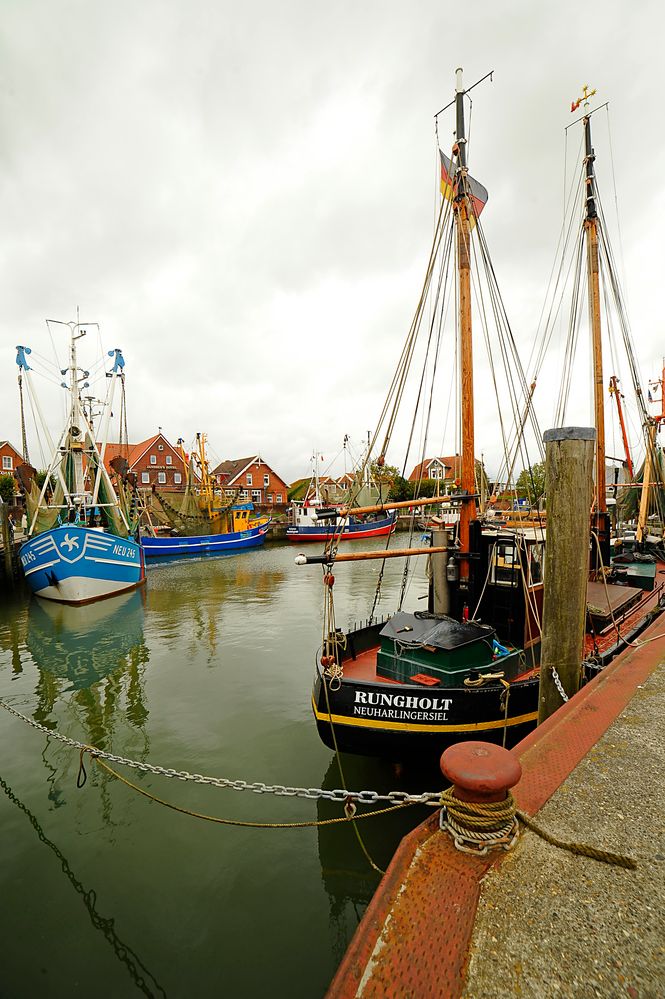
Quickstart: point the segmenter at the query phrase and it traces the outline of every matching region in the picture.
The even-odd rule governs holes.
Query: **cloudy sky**
[[[562,217],[565,124],[570,123],[570,103],[587,81],[611,108],[596,115],[595,142],[606,205],[615,213],[616,188],[626,292],[641,367],[646,378],[657,375],[665,345],[661,299],[663,256],[657,227],[665,208],[661,91],[665,14],[659,2],[468,2],[462,5],[396,0],[187,1],[4,0],[0,25],[1,173],[0,437],[20,443],[14,345],[22,343],[53,360],[45,318],[98,320],[105,347],[122,346],[126,361],[130,440],[140,440],[162,428],[171,440],[207,431],[215,458],[237,457],[259,451],[288,481],[306,472],[313,448],[333,455],[347,433],[358,443],[374,425],[420,290],[433,225],[435,145],[433,115],[453,97],[455,67],[463,66],[467,85],[494,69],[494,81],[474,90],[470,166],[491,194],[482,221],[522,356],[527,358],[539,319]],[[538,404],[541,426],[551,426],[554,397],[545,390]],[[443,116],[439,125],[445,148],[452,142],[453,117]]]

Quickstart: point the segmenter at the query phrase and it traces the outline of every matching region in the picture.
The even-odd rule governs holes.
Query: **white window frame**
[[[246,476],[246,484],[251,487],[253,484],[253,480],[252,473],[247,473]]]
[[[141,474],[141,480],[142,484],[149,484],[150,480],[150,476],[148,471],[143,471]]]
[[[182,474],[178,471],[174,472],[174,484],[178,485],[182,483]]]
[[[13,459],[11,455],[2,455],[2,467],[3,471],[13,471]]]
[[[252,489],[251,496],[252,502],[257,503],[262,503],[262,491],[259,489]]]
[[[165,461],[166,465],[171,466],[172,464],[172,456],[168,454],[165,457]]]
[[[278,504],[282,504],[282,493],[277,493],[275,498],[275,502]]]
[[[158,484],[163,485],[167,484],[166,483],[166,473],[163,471],[159,471],[157,474],[157,480]]]
[[[270,478],[269,474],[264,474],[263,479],[263,484],[265,488],[268,488],[270,484]]]
[[[151,454],[150,457],[150,464],[152,465],[156,465],[157,463],[157,459],[156,455]]]

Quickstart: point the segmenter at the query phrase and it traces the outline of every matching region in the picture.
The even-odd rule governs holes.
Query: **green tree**
[[[384,464],[380,466],[376,460],[370,464],[370,474],[372,479],[378,484],[388,484],[391,486],[397,479],[401,478],[398,468],[392,465]]]
[[[517,480],[516,485],[518,494],[527,498],[531,506],[536,507],[545,494],[545,463],[536,463],[522,470]]]
[[[47,474],[47,470],[40,470],[35,473],[34,481],[38,489],[41,490],[46,480]],[[47,491],[47,495],[52,494],[55,488],[55,481],[56,483],[55,475],[52,474],[49,479],[49,486]]]
[[[14,477],[10,474],[4,474],[0,476],[0,497],[2,498],[3,502],[9,505],[13,505],[15,493],[15,484]]]
[[[389,494],[389,499],[398,502],[409,500],[413,498],[413,483],[409,481],[400,475],[397,475],[391,484]]]

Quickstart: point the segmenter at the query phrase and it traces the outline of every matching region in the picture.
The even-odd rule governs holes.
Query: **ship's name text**
[[[395,720],[448,721],[448,712],[452,704],[452,699],[435,697],[362,691],[355,691],[354,714],[358,716],[375,718],[385,720]]]

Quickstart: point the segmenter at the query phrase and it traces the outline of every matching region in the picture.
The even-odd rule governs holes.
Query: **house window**
[[[268,493],[266,499],[268,504],[273,504],[274,500],[273,494],[272,493]]]
[[[159,444],[158,447],[158,449],[160,452],[164,450],[164,448],[163,444]]]
[[[156,455],[150,455],[150,464],[152,465],[156,465],[157,461]]]
[[[174,484],[181,484],[182,480],[182,476],[180,472],[174,472]]]
[[[252,486],[253,482],[252,477],[252,473],[247,473],[246,480],[248,486]]]
[[[260,503],[262,498],[262,494],[260,489],[252,489],[252,501],[256,503]]]
[[[264,487],[268,487],[270,484],[270,479],[268,474],[264,474],[263,479],[263,483]]]
[[[246,501],[248,498],[248,491],[245,489],[241,489],[239,495],[239,499],[242,501]]]
[[[230,498],[234,497],[235,493],[235,489],[226,489],[225,491],[225,495]]]
[[[143,471],[141,474],[141,479],[142,483],[149,483],[150,479],[148,471]]]
[[[170,455],[166,455],[165,458],[165,462],[168,466],[172,465],[172,456]]]
[[[281,493],[277,493],[276,496],[276,500],[275,500],[277,504],[281,504],[282,502],[282,495]]]
[[[13,461],[12,456],[2,456],[2,467],[4,471],[12,470],[13,466]]]
[[[166,482],[166,473],[161,471],[159,472],[158,473],[158,483],[161,484],[165,484]]]

